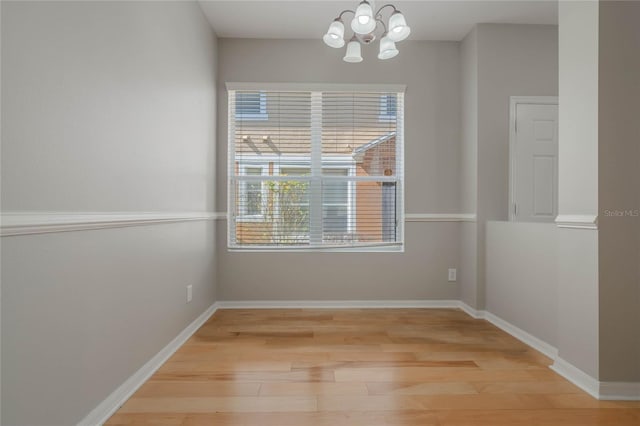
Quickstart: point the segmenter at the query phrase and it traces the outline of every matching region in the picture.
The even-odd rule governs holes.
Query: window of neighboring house
[[[397,114],[397,97],[392,95],[380,95],[379,121],[395,121]]]
[[[235,116],[247,120],[268,120],[267,108],[266,93],[259,91],[261,92],[254,92],[236,93],[235,108]]]
[[[239,214],[239,219],[244,221],[251,220],[264,220],[265,199],[264,194],[264,183],[260,180],[256,178],[255,180],[247,180],[242,183],[238,198]],[[240,167],[240,174],[244,176],[253,177],[258,177],[263,175],[265,168],[261,165],[248,165]]]
[[[228,226],[229,248],[236,249],[270,250],[277,249],[297,250],[301,249],[403,251],[403,172],[402,91],[378,92],[343,90],[335,91],[269,90],[265,86],[253,91],[229,89],[230,111],[238,111],[233,105],[239,94],[263,93],[273,113],[264,123],[253,123],[242,114],[231,114],[229,122],[229,199]],[[385,99],[385,120],[380,120],[381,99]]]

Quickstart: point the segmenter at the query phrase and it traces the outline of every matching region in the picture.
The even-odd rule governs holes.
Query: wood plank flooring
[[[548,369],[549,359],[483,320],[476,320],[455,309],[302,309],[262,310],[220,310],[112,416],[107,425],[259,425],[263,426],[346,425],[485,425],[489,426],[550,425],[577,426],[599,425],[640,426],[640,402],[598,401]]]

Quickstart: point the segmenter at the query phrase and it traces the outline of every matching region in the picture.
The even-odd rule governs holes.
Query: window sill
[[[228,252],[271,253],[273,254],[280,253],[317,253],[321,252],[326,253],[377,253],[405,253],[404,243],[400,245],[388,246],[352,247],[334,247],[298,248],[256,247],[246,247],[228,246],[227,248]]]

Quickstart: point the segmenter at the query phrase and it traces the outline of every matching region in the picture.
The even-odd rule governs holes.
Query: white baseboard
[[[469,305],[462,301],[459,301],[458,304],[459,309],[463,310],[467,314],[475,319],[484,319],[484,317],[485,311],[479,310],[477,310]]]
[[[216,303],[214,303],[194,321],[190,324],[166,346],[114,391],[101,403],[95,408],[82,420],[77,424],[80,426],[92,426],[101,425],[107,421],[133,394],[147,380],[152,376],[154,372],[187,341],[213,314],[218,308]]]
[[[553,360],[557,358],[558,354],[558,350],[553,346],[536,337],[514,325],[487,311],[484,311],[484,318],[491,323],[509,334]]]
[[[599,382],[599,399],[604,400],[631,400],[636,401],[640,400],[640,382]]]
[[[531,347],[537,350],[554,361],[550,368],[594,397],[600,399],[599,388],[599,382],[595,379],[559,357],[557,348],[547,343],[503,319],[485,310],[478,310],[460,301],[460,308],[470,316],[477,319],[484,319],[490,322],[497,327]]]
[[[554,363],[550,368],[595,398],[601,400],[625,400],[640,401],[640,382],[607,382],[599,381],[560,357],[557,357]]]
[[[78,424],[84,426],[101,425],[108,420],[149,377],[206,322],[217,309],[284,309],[307,308],[329,308],[333,309],[352,308],[459,308],[472,317],[478,319],[485,319],[509,334],[554,360],[554,364],[550,368],[594,397],[603,400],[640,400],[640,382],[600,382],[559,357],[556,348],[489,312],[475,309],[460,300],[392,300],[388,301],[376,300],[366,300],[348,301],[220,301],[212,305],[157,354],[113,392]]]
[[[265,309],[318,308],[340,309],[359,308],[458,308],[460,303],[456,300],[345,300],[309,301],[311,300],[293,301],[257,301],[218,301],[217,305],[219,309]]]
[[[554,371],[586,392],[595,398],[600,399],[599,390],[599,384],[598,380],[566,361],[559,357],[556,357],[554,364],[550,368]]]
[[[482,310],[478,310],[461,301],[460,300],[459,307],[466,313],[476,319],[484,319],[490,322],[497,327],[550,358],[554,360],[557,358],[558,350],[553,346],[514,325],[495,315],[488,311]]]
[[[601,400],[640,400],[640,382],[601,382],[581,370],[565,360],[559,357],[557,348],[547,343],[499,317],[487,311],[475,309],[460,300],[458,307],[472,317],[478,319],[485,319],[504,331],[555,361],[550,367],[551,369],[595,398]]]

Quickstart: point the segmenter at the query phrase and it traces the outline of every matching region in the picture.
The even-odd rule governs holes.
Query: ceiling
[[[319,0],[261,1],[251,1],[237,0],[232,1],[200,0],[204,12],[219,37],[242,38],[320,39],[333,19],[344,9],[356,9],[359,0],[345,1]],[[399,0],[393,2],[404,14],[412,31],[410,40],[462,40],[476,23],[553,24],[557,24],[557,0],[497,0],[492,1],[476,0],[442,0],[438,1],[422,0]],[[375,1],[374,7],[378,7],[390,1]]]

